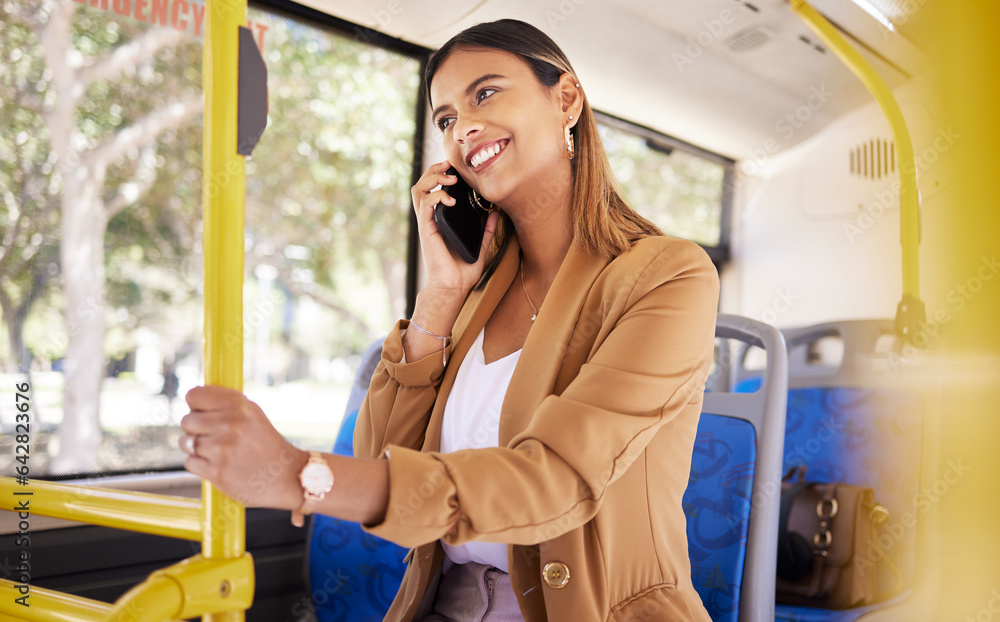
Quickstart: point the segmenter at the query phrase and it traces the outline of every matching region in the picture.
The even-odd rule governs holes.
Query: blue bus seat
[[[786,349],[780,333],[774,328],[753,320],[720,314],[715,335],[721,339],[755,344],[765,348],[769,361],[762,380],[763,390],[753,394],[734,394],[727,382],[715,383],[715,390],[707,392],[695,440],[689,484],[682,501],[687,518],[688,547],[694,585],[714,621],[768,621],[773,620],[777,549],[777,532],[781,456],[787,388]],[[724,353],[716,357],[716,370],[726,378],[730,356],[728,341]]]
[[[891,373],[877,365],[876,343],[884,336],[893,334],[892,320],[850,320],[784,331],[789,352],[790,371],[782,471],[805,465],[807,481],[842,482],[874,489],[876,501],[890,511],[889,523],[878,531],[880,545],[863,555],[863,560],[878,568],[877,587],[883,601],[874,605],[838,611],[787,605],[776,605],[776,619],[788,622],[851,622],[855,620],[896,619],[914,620],[930,613],[908,596],[913,594],[919,549],[927,548],[925,522],[917,506],[922,472],[924,432],[923,407],[920,397],[910,389],[900,388],[892,382]],[[809,359],[809,349],[817,340],[837,335],[843,342],[843,357],[837,365],[813,365]],[[916,519],[917,526],[903,527],[903,516]],[[747,377],[743,386],[752,387],[752,378]]]
[[[308,584],[318,622],[378,622],[382,620],[397,592],[405,569],[404,558],[408,550],[366,533],[355,523],[317,514],[312,517],[307,547]],[[334,445],[333,454],[353,456],[353,435],[359,409],[381,354],[382,340],[377,340],[365,352],[348,401],[347,410]]]
[[[688,544],[693,581],[714,621],[737,620],[747,541],[756,456],[756,434],[752,423],[736,418],[703,413],[699,424],[693,452],[689,484],[682,501],[687,520]]]

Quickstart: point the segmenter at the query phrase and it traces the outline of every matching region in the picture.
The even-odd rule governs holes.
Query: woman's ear
[[[584,98],[581,86],[575,77],[569,73],[563,73],[560,77],[556,85],[561,103],[562,111],[567,117],[573,119],[568,121],[568,127],[573,128],[579,120],[583,106]]]

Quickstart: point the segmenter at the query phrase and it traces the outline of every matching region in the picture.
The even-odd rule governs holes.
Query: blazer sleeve
[[[693,243],[675,240],[639,269],[640,274],[612,305],[615,311],[604,318],[599,344],[563,393],[546,397],[533,414],[530,425],[506,447],[468,450],[445,454],[392,448],[390,460],[390,498],[383,523],[365,526],[371,533],[409,547],[439,539],[451,545],[476,540],[528,545],[551,539],[588,522],[600,508],[606,490],[643,451],[655,434],[689,405],[699,408],[712,357],[719,286],[717,272],[702,249]],[[623,275],[611,275],[609,279],[624,283]],[[633,275],[636,264],[625,267]]]
[[[389,334],[383,345],[381,360],[374,371],[369,389],[359,411],[354,434],[354,453],[356,457],[380,458],[390,444],[418,450],[422,447],[426,428],[444,372],[441,352],[437,351],[416,362],[403,362],[402,332],[408,327],[408,320],[401,320]]]

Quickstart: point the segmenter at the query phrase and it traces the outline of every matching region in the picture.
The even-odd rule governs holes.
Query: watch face
[[[334,480],[329,468],[321,464],[310,462],[302,470],[300,478],[303,488],[309,493],[316,496],[325,494],[332,489]]]

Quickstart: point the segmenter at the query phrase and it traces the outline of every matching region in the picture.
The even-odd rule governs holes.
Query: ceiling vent
[[[851,175],[866,179],[877,180],[896,173],[896,153],[892,140],[879,138],[873,138],[849,150],[849,165]]]
[[[725,43],[727,49],[736,54],[745,54],[753,51],[763,46],[773,38],[770,32],[762,27],[754,27],[736,34]]]

